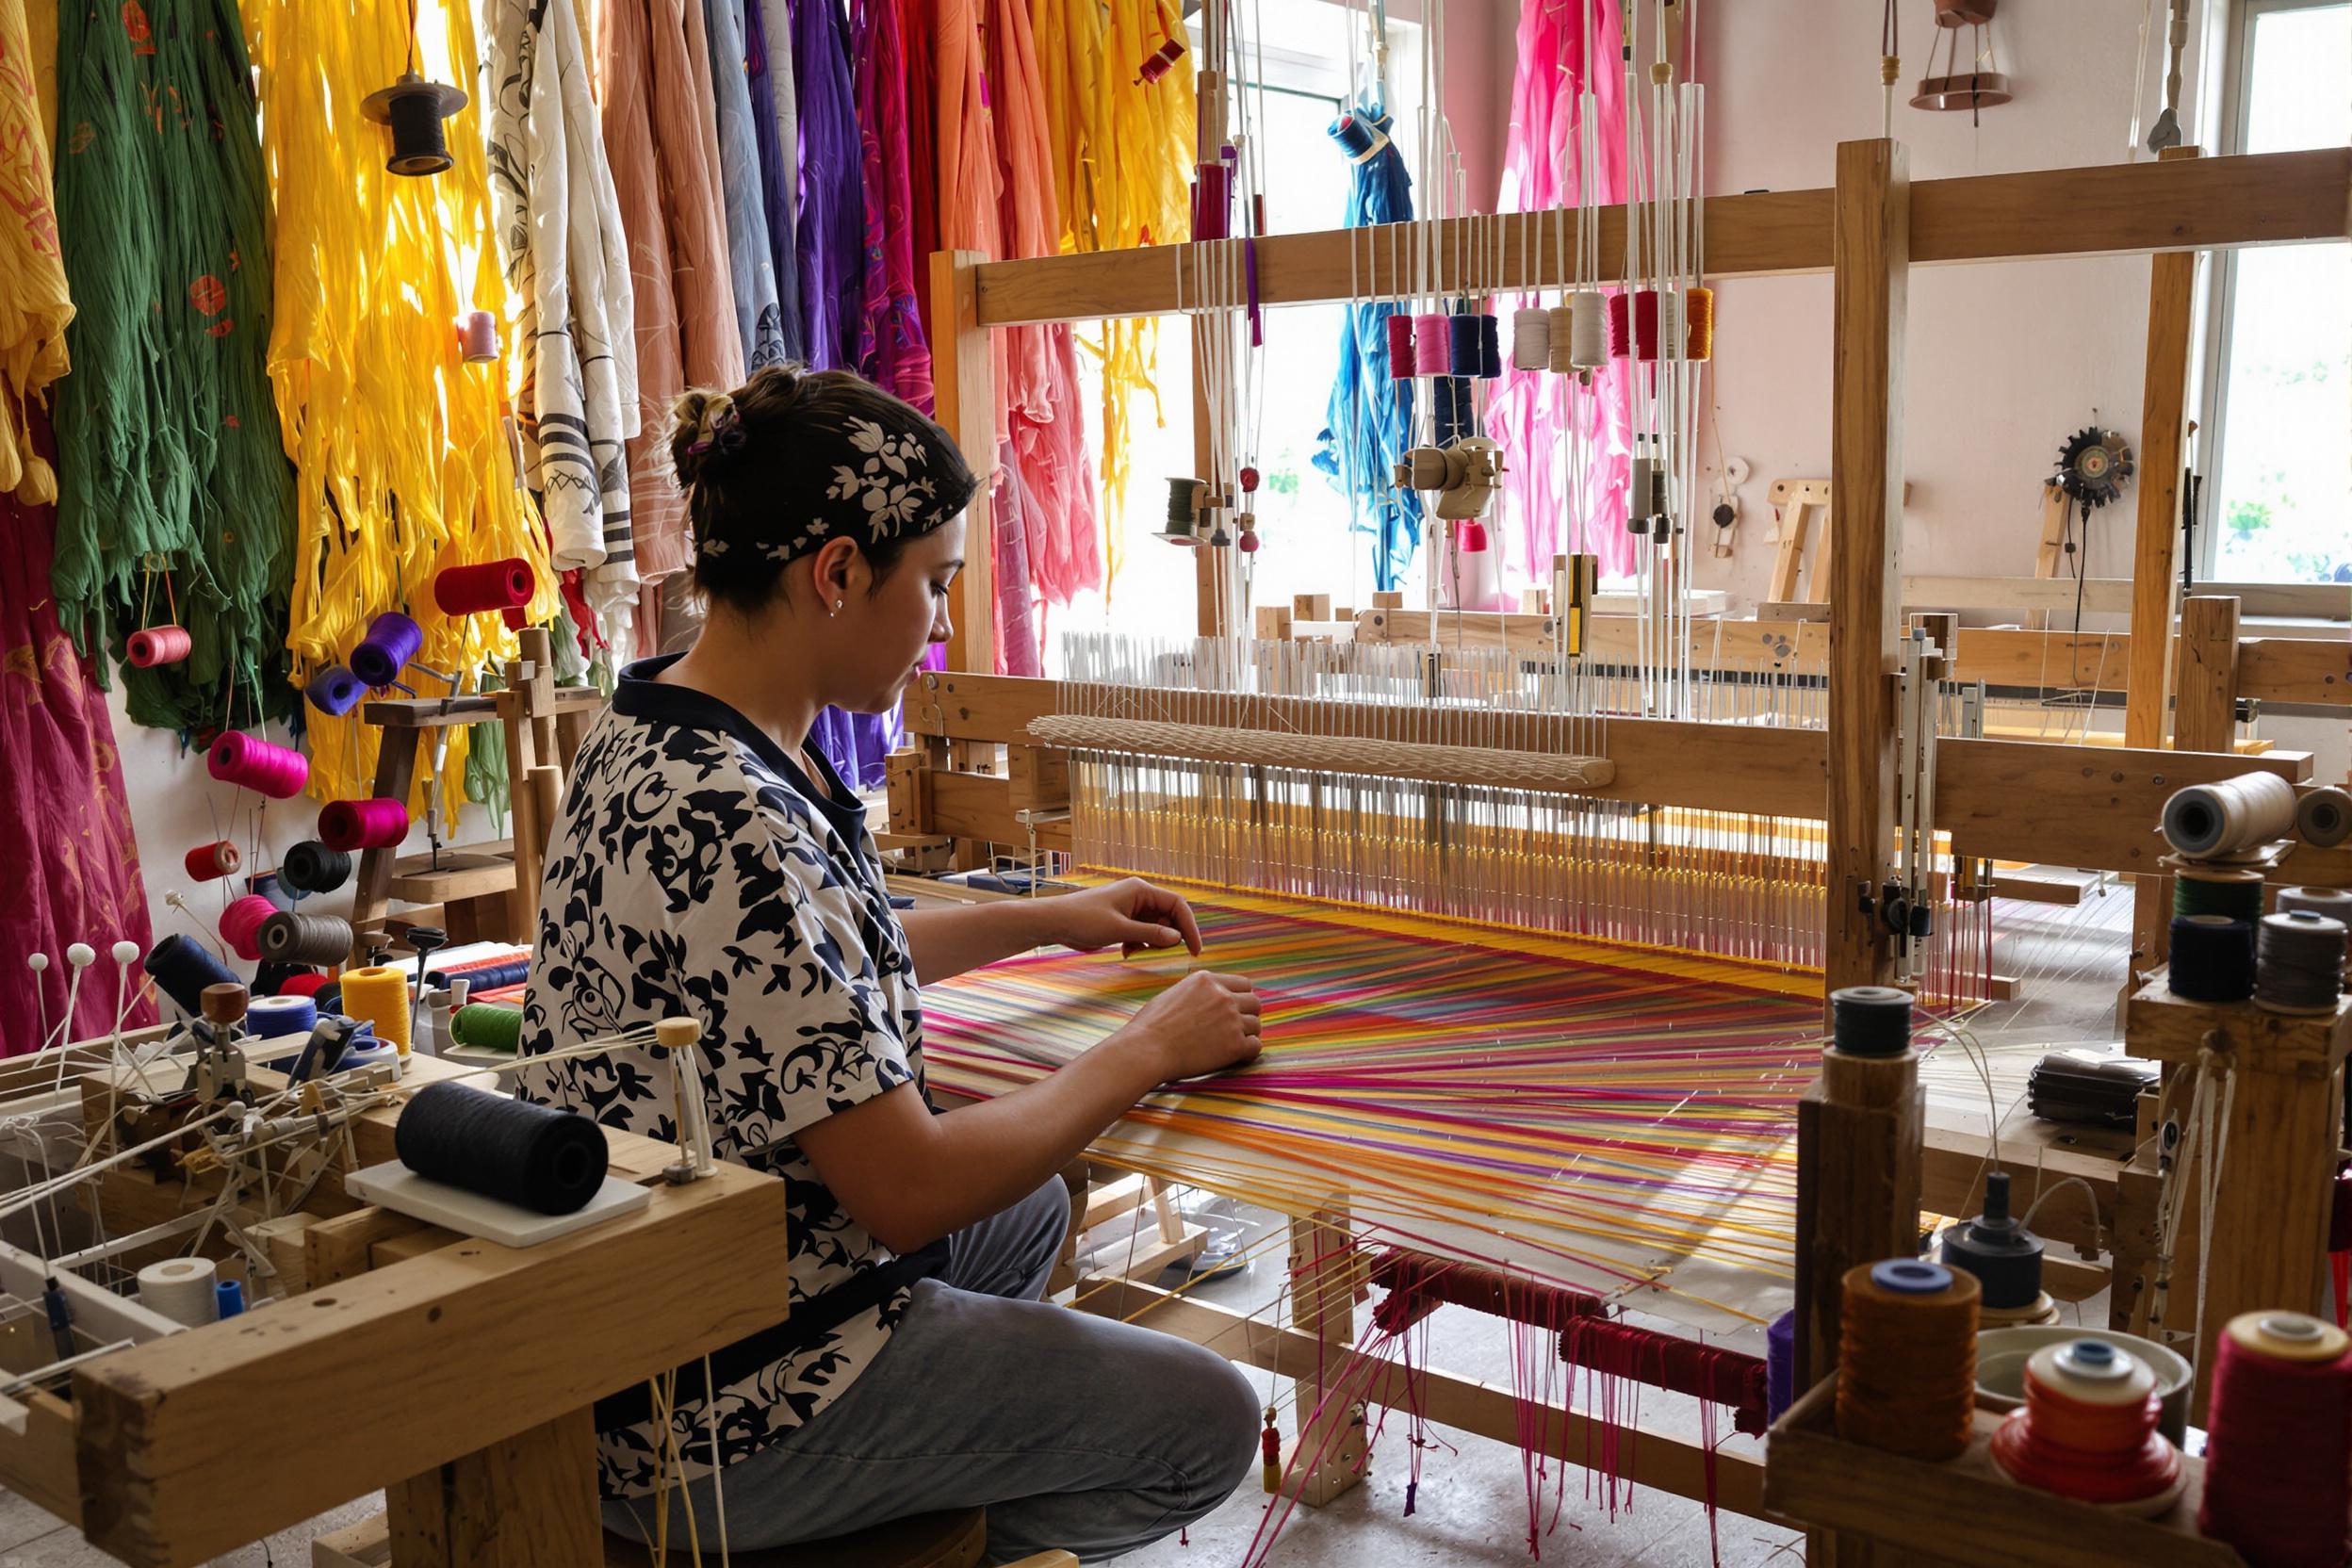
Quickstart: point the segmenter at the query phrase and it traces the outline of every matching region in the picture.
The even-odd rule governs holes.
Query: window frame
[[[2303,584],[2292,580],[2244,582],[2213,580],[2220,531],[2213,524],[2213,507],[2217,506],[2228,420],[2227,400],[2239,253],[2234,248],[2214,253],[2209,271],[2201,346],[2203,364],[2196,436],[2200,489],[2197,537],[2193,543],[2195,579],[2200,592],[2310,586],[2341,590],[2341,584]],[[2220,33],[2221,70],[2213,74],[2220,87],[2215,139],[2219,156],[2238,155],[2244,149],[2250,112],[2250,80],[2254,31],[2263,16],[2339,7],[2346,0],[2230,0]]]

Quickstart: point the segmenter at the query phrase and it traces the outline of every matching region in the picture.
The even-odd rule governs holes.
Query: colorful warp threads
[[[1474,933],[1364,911],[1337,912],[1225,894],[1200,906],[1207,963],[1255,981],[1266,1003],[1266,1054],[1250,1069],[1149,1097],[1095,1146],[1105,1158],[1302,1216],[1344,1197],[1357,1229],[1423,1252],[1517,1269],[1533,1279],[1600,1295],[1657,1282],[1649,1305],[1703,1322],[1764,1321],[1780,1308],[1791,1241],[1794,1105],[1815,1066],[1819,1004],[1701,979],[1686,960],[1672,976],[1591,961],[1598,948],[1512,933],[1510,949],[1477,944]],[[1102,1037],[1184,971],[1181,961],[1049,955],[1006,962],[926,990],[926,1054],[934,1087],[986,1098],[1033,1081]],[[1705,1285],[1684,1285],[1675,1266],[1695,1259],[1708,1264]]]

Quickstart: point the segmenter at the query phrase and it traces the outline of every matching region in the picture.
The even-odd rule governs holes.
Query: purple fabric
[[[761,7],[752,4],[742,6],[748,90],[760,174],[761,201],[767,221],[769,245],[777,286],[784,353],[789,361],[804,361],[807,353],[798,275],[798,264],[788,183],[797,180],[797,169],[781,149]]]
[[[793,61],[798,118],[799,222],[795,241],[807,360],[813,368],[856,368],[858,332],[863,319],[864,227],[861,136],[855,115],[844,14],[835,0],[792,0]]]

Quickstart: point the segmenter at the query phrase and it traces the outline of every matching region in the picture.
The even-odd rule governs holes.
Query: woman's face
[[[845,594],[836,619],[834,645],[838,705],[862,712],[886,712],[896,706],[929,645],[946,642],[951,632],[951,592],[963,564],[965,523],[960,515],[911,542],[878,585],[868,573],[856,590]]]

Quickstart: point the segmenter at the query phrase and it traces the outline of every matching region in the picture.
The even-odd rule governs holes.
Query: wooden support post
[[[2179,579],[2176,564],[2194,295],[2198,252],[2164,252],[2152,257],[2140,444],[2124,732],[2126,747],[2152,749],[2164,746],[2172,634]],[[2165,956],[2170,908],[2169,878],[2144,875],[2134,885],[2134,960],[2144,967]],[[2163,151],[2162,160],[2196,158],[2198,149],[2181,146]]]
[[[362,851],[355,873],[351,921],[355,938],[351,961],[354,966],[368,962],[362,942],[368,931],[383,929],[389,907],[391,880],[400,849],[396,845]],[[394,799],[407,805],[424,737],[421,728],[384,727],[380,735],[378,762],[370,793],[373,798]]]
[[[1348,1376],[1354,1340],[1353,1299],[1366,1274],[1343,1212],[1329,1212],[1291,1221],[1289,1236],[1293,1323],[1324,1346],[1311,1377],[1298,1378],[1296,1392],[1298,1434],[1285,1460],[1285,1490],[1308,1506],[1321,1507],[1362,1481],[1366,1462],[1364,1416],[1360,1389]]]
[[[2180,645],[2173,662],[2173,748],[2184,751],[2229,754],[2233,750],[2238,678],[2240,603],[2234,596],[2192,596],[2181,602]],[[2170,876],[2139,877],[2135,890],[2135,949],[2141,969],[2168,960],[2173,888]]]
[[[591,1410],[582,1408],[385,1489],[393,1568],[530,1568],[551,1563],[591,1564],[603,1560],[601,1518],[596,1494],[595,1432]]]
[[[1796,1388],[1800,1393],[1834,1371],[1837,1363],[1842,1275],[1854,1265],[1917,1254],[1925,1111],[1915,1050],[1891,1057],[1860,1057],[1831,1048],[1823,1053],[1821,1075],[1799,1103],[1796,1277]]]
[[[981,253],[938,252],[931,258],[931,290],[935,334],[932,343],[936,418],[956,444],[978,482],[966,511],[965,550],[946,658],[950,669],[991,673],[996,670],[992,509],[992,486],[997,457],[995,391],[990,333],[980,324],[976,268],[987,259]]]
[[[1906,151],[1891,139],[1842,143],[1838,150],[1833,250],[1835,264],[1832,511],[1841,534],[1830,596],[1825,989],[1883,982],[1891,972],[1891,953],[1876,908],[1880,884],[1892,861],[1896,714],[1893,696],[1901,593],[1902,390],[1908,274],[1909,191]]]

